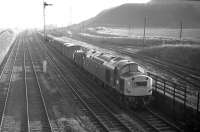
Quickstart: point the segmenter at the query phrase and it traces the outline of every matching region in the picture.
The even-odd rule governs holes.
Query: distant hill
[[[90,26],[95,25],[97,26],[100,25],[127,26],[131,26],[140,28],[144,26],[144,21],[145,15],[147,18],[147,23],[148,27],[159,28],[177,28],[179,25],[180,21],[182,21],[185,28],[200,28],[200,4],[189,3],[181,2],[172,3],[152,2],[153,3],[145,4],[126,4],[116,7],[109,9],[103,11],[95,17],[88,20],[84,22],[84,25]]]

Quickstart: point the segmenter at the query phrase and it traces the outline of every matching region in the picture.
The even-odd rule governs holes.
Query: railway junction
[[[45,41],[42,35],[35,31],[24,31],[17,36],[5,58],[1,65],[0,84],[0,132],[31,132],[35,131],[42,132],[63,132],[67,131],[78,132],[92,132],[96,131],[109,132],[143,132],[150,131],[163,132],[188,131],[186,122],[179,123],[179,116],[174,116],[168,117],[155,107],[151,107],[147,106],[142,109],[137,109],[127,108],[115,100],[111,93],[102,88],[97,82],[93,81],[91,77],[73,62],[65,57],[54,48],[50,46],[56,42],[53,38],[48,38],[48,41]],[[196,118],[193,123],[198,123],[199,109],[199,95],[195,96],[190,95],[190,98],[197,102],[189,104],[187,100],[188,92],[174,86],[174,84],[164,81],[160,78],[151,74],[151,75],[154,80],[154,91],[153,95],[157,100],[153,103],[161,104],[165,99],[164,109],[170,106],[168,115],[172,115],[176,114],[180,116],[184,119],[188,119],[187,114]],[[193,128],[194,132],[198,128]]]

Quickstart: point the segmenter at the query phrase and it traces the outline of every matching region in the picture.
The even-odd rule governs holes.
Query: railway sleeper
[[[154,124],[155,127],[162,128],[172,128],[168,126],[169,125],[163,124]]]
[[[162,123],[163,125],[163,121],[152,119],[148,119],[146,120],[152,123],[156,123],[159,124],[157,123],[161,124]]]
[[[169,132],[173,131],[172,128],[168,127],[164,127],[160,128],[157,128],[161,131],[171,131]],[[174,131],[175,131],[175,130],[174,129]]]

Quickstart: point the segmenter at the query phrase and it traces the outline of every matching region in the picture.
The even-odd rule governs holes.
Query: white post
[[[43,72],[46,73],[47,69],[47,61],[45,59],[43,62]]]

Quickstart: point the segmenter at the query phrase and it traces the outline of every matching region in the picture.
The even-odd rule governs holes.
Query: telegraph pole
[[[147,17],[145,16],[144,22],[144,26],[143,39],[143,47],[145,45],[146,33],[146,29]]]
[[[44,24],[43,22],[44,26],[43,24],[44,28],[44,40],[46,40],[46,30],[45,21],[46,23],[45,16],[45,10],[46,6],[52,6],[52,4],[49,4],[43,0],[43,20]]]
[[[44,0],[43,1],[43,28],[44,32],[43,30],[44,36],[44,40],[46,40],[45,33],[46,32],[45,25],[45,4]]]
[[[183,27],[183,23],[184,22],[180,21],[180,32],[179,36],[180,42],[182,39],[182,33]]]
[[[43,24],[44,28],[44,41],[46,41],[46,32],[45,19],[45,10],[46,6],[52,6],[52,4],[49,4],[47,3],[43,0],[43,20],[44,24],[43,22],[44,26]],[[44,53],[45,51],[45,58],[42,63],[43,67],[42,65],[43,69],[43,72],[46,73],[47,71],[47,59],[46,54],[47,54],[45,49]]]

